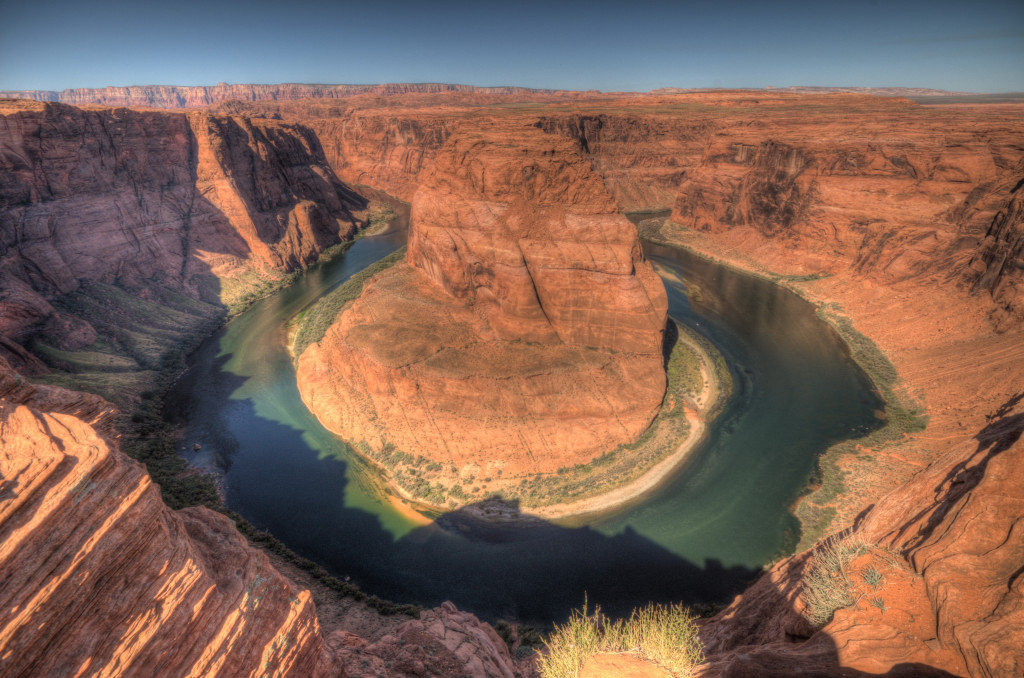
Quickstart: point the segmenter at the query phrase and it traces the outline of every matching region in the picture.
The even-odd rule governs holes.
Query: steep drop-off
[[[567,143],[530,130],[516,132],[516,143],[496,143],[508,134],[496,131],[453,138],[442,150],[414,198],[407,260],[374,277],[319,340],[297,358],[299,386],[305,402],[329,429],[380,452],[386,445],[441,465],[455,479],[482,476],[516,484],[526,477],[584,463],[638,436],[657,414],[665,389],[663,342],[667,305],[663,285],[641,253],[635,228],[621,215],[588,160]]]
[[[504,643],[489,626],[448,604],[422,613],[418,619],[384,618],[367,608],[359,614],[357,628],[321,628],[311,595],[281,575],[265,553],[248,545],[229,519],[202,506],[171,512],[141,465],[125,457],[111,440],[114,408],[100,399],[54,387],[29,385],[0,358],[0,618],[0,658],[5,676],[51,675],[142,676],[164,675],[297,676],[473,676],[477,678],[513,678],[515,667]]]
[[[348,329],[388,325],[374,304],[416,291],[413,319],[469,307],[460,337],[472,347],[528,330],[534,338],[574,336],[573,314],[540,319],[528,294],[511,294],[511,312],[487,296],[495,283],[522,292],[523,271],[536,280],[526,246],[519,265],[508,266],[509,238],[485,240],[468,224],[570,220],[573,211],[515,205],[503,191],[510,179],[565,200],[598,195],[590,178],[568,193],[535,169],[548,162],[595,169],[621,209],[674,208],[673,221],[646,232],[779,280],[818,304],[854,342],[869,337],[898,370],[897,390],[927,406],[929,428],[830,459],[824,490],[802,500],[834,511],[830,531],[851,526],[857,554],[847,565],[853,595],[819,631],[809,620],[808,586],[822,548],[782,560],[730,607],[703,626],[708,676],[926,674],[932,667],[958,675],[1013,676],[1021,674],[1021,478],[1022,291],[1020,107],[928,107],[864,96],[741,92],[580,100],[576,111],[546,110],[543,102],[487,109],[487,94],[390,94],[382,91],[339,102],[278,101],[223,105],[223,114],[176,114],[4,102],[0,122],[0,314],[4,352],[25,371],[46,369],[22,344],[77,350],[97,340],[65,296],[101,284],[162,301],[165,286],[194,300],[255,268],[270,274],[308,261],[349,230],[358,201],[333,177],[372,184],[459,220],[416,234],[410,252],[435,268],[400,264],[370,284],[323,340],[347,351]],[[4,614],[0,656],[20,671],[75,670],[91,655],[91,672],[150,674],[154,668],[223,665],[247,674],[263,667],[306,675],[318,664],[354,675],[506,675],[514,669],[489,628],[444,607],[370,637],[317,633],[312,604],[216,515],[198,508],[174,513],[162,505],[142,470],[111,447],[110,407],[95,397],[31,385],[0,369],[3,491],[0,497]],[[434,173],[435,161],[468,143],[474,130],[487,130],[487,146],[464,172]],[[424,331],[394,344],[396,352],[440,341]],[[365,335],[359,360],[390,349]],[[249,585],[267,592],[254,610],[245,607]],[[596,262],[623,264],[625,248],[608,247],[617,255]],[[439,384],[434,400],[462,397]],[[434,248],[448,238],[459,256]],[[873,588],[865,576],[872,568],[883,577]],[[390,380],[400,368],[373,365]],[[543,282],[533,293],[544,311]],[[187,96],[162,105],[191,105]]]
[[[577,113],[556,112],[539,100],[503,110],[473,105],[454,97],[417,95],[357,100],[345,105],[322,101],[240,102],[222,105],[226,111],[296,120],[316,131],[332,167],[346,182],[369,183],[410,201],[441,146],[453,134],[513,120],[574,141],[592,162],[623,211],[675,209],[677,221],[692,228],[736,231],[746,227],[795,245],[816,243],[795,252],[821,270],[850,265],[878,280],[897,280],[916,275],[972,277],[967,264],[991,249],[985,238],[1021,176],[1018,164],[1024,156],[1019,107],[921,106],[903,99],[844,94],[724,91],[674,95],[614,95],[576,101]],[[1000,287],[1004,308],[1019,307],[1017,285]],[[1008,240],[1002,276],[1021,269]]]
[[[6,102],[0,109],[0,331],[4,353],[19,367],[42,374],[47,368],[18,347],[29,345],[53,367],[74,373],[153,368],[184,334],[216,316],[220,307],[235,307],[284,277],[286,272],[316,260],[321,251],[354,235],[367,201],[339,181],[327,164],[315,134],[298,125],[246,118],[108,109],[85,110],[57,104]],[[119,331],[141,321],[140,303],[153,318],[154,331],[143,337]],[[101,325],[102,316],[116,316],[127,307],[128,316]],[[106,383],[98,377],[81,385]]]

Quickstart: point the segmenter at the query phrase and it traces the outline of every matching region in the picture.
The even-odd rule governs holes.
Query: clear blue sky
[[[645,90],[657,87],[750,87],[800,85],[912,86],[969,91],[1024,91],[1024,1],[926,2],[859,0],[852,2],[705,2],[628,0],[463,2],[397,1],[332,2],[327,0],[221,2],[217,0],[173,2],[105,0],[0,0],[0,89],[55,89],[112,85],[308,82],[357,83],[440,81],[482,85],[508,84],[568,89]]]

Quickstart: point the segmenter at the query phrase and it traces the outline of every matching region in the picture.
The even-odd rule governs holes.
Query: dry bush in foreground
[[[547,651],[538,656],[538,667],[543,678],[575,678],[585,660],[593,654],[601,652],[614,652],[629,653],[658,664],[676,676],[685,677],[691,675],[693,666],[703,661],[703,648],[698,636],[694,615],[683,605],[650,605],[634,611],[628,619],[610,620],[598,608],[588,616],[586,602],[583,609],[575,611],[565,625],[557,626],[545,643]]]

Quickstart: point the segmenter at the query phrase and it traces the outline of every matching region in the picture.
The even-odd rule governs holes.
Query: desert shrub
[[[881,572],[876,568],[872,566],[863,571],[861,575],[864,580],[872,589],[877,590],[882,584],[884,578]]]
[[[373,276],[398,262],[404,257],[405,251],[404,247],[374,263],[352,276],[345,282],[321,298],[298,315],[294,321],[297,326],[292,345],[293,356],[299,357],[310,344],[319,342],[345,306],[360,295],[366,282]]]
[[[575,678],[585,660],[593,654],[601,652],[628,653],[657,664],[677,676],[690,676],[694,666],[703,661],[703,648],[698,636],[695,615],[682,605],[651,605],[635,610],[628,619],[611,620],[604,616],[598,608],[590,615],[585,603],[583,609],[575,611],[564,625],[556,625],[554,632],[544,641],[546,651],[538,655],[537,665],[543,678]]]
[[[850,606],[854,603],[854,584],[848,572],[850,563],[857,557],[867,552],[867,546],[859,539],[852,537],[838,537],[823,541],[815,550],[812,556],[813,562],[804,580],[802,592],[808,620],[817,627],[822,627],[830,621],[837,610]]]

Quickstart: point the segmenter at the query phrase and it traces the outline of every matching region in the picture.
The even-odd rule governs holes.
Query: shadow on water
[[[615,616],[648,601],[682,601],[693,604],[723,603],[739,592],[784,545],[795,526],[788,509],[804,485],[817,455],[831,442],[862,433],[878,424],[872,412],[879,407],[868,383],[809,305],[768,283],[701,266],[674,253],[658,253],[669,292],[671,315],[708,337],[724,353],[738,388],[685,469],[640,503],[614,515],[556,524],[535,520],[497,523],[479,518],[480,506],[449,513],[424,526],[381,498],[375,473],[346,445],[322,428],[301,402],[285,345],[285,325],[299,310],[358,271],[402,245],[401,236],[361,239],[344,257],[311,271],[293,286],[253,307],[200,347],[169,398],[168,407],[182,427],[181,452],[195,464],[223,471],[227,505],[298,552],[381,597],[432,606],[447,599],[488,619],[503,617],[544,624],[563,619],[587,597]],[[191,451],[192,441],[202,443],[198,454]]]
[[[675,600],[691,603],[726,602],[758,573],[742,566],[726,567],[711,559],[698,567],[628,527],[611,537],[588,526],[564,527],[519,512],[517,505],[501,501],[502,512],[515,518],[496,522],[478,515],[495,507],[493,499],[445,514],[428,524],[413,527],[396,539],[394,531],[386,528],[380,513],[346,505],[345,493],[356,490],[348,477],[354,465],[316,448],[301,429],[259,416],[251,400],[238,400],[227,418],[242,417],[250,434],[282,453],[262,455],[257,467],[240,454],[233,457],[228,486],[228,504],[261,529],[268,530],[297,553],[314,560],[339,576],[349,576],[365,590],[394,601],[432,606],[447,600],[490,619],[504,617],[543,625],[564,618],[570,610],[582,604],[584,595],[613,615],[626,614],[640,601]],[[222,445],[230,458],[239,442],[230,435],[209,441],[210,447]],[[236,375],[216,386],[221,393],[239,389],[248,379]],[[229,356],[216,359],[222,364]]]
[[[904,658],[929,657],[928,651],[911,643],[903,647],[899,635],[892,632],[902,618],[862,619],[862,624],[852,627],[839,623],[843,635],[834,637],[828,627],[816,632],[798,607],[804,562],[800,556],[788,562],[771,578],[760,579],[727,618],[717,617],[705,621],[702,633],[714,675],[766,678],[787,678],[791,676],[865,678],[884,675],[890,678],[945,678],[964,674],[967,665],[957,666],[951,658],[961,654],[971,662],[972,657],[959,647],[963,641],[955,637],[952,642],[926,643],[937,653],[930,658],[941,666],[933,666],[920,662],[899,662],[881,674],[850,668],[851,659],[863,665],[871,661],[870,651],[878,651],[878,664],[895,656],[894,648],[902,650]],[[1016,411],[1024,400],[1022,390],[986,416],[987,424],[976,433],[977,448],[957,461],[936,462],[948,465],[945,475],[929,495],[916,497],[920,512],[904,521],[891,538],[896,559],[904,559],[903,566],[915,571],[915,551],[928,543],[932,547],[935,529],[944,524],[947,540],[951,534],[961,535],[962,528],[973,518],[956,515],[965,506],[965,499],[990,473],[989,464],[1024,440],[1024,411]],[[991,670],[1006,654],[998,649],[1000,633],[989,635],[990,646],[972,646],[974,665]],[[994,575],[1009,591],[1024,573],[1023,566],[1012,572],[987,569],[978,575],[977,584]],[[969,628],[968,618],[940,617],[935,620],[940,632],[954,623]],[[995,521],[1010,530],[1012,512]],[[1004,616],[1001,621],[985,620],[992,628],[1007,622]],[[947,544],[955,555],[959,547]],[[868,507],[857,522],[872,510]],[[931,595],[942,595],[941,587]]]

